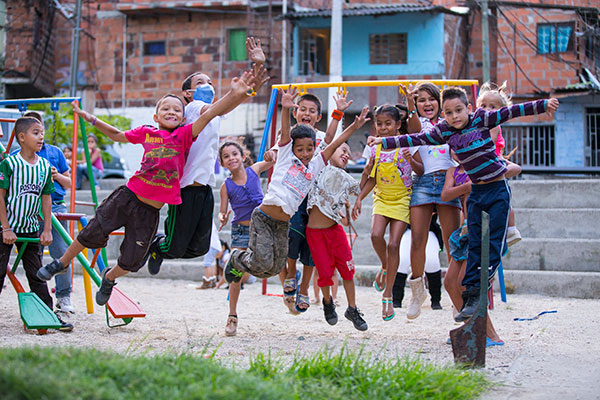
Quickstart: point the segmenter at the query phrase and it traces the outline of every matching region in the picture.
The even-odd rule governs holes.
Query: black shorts
[[[118,266],[127,271],[136,272],[142,267],[142,261],[147,252],[158,226],[160,210],[140,201],[135,194],[125,186],[121,186],[108,196],[96,210],[96,214],[80,232],[76,239],[84,246],[91,249],[102,248],[106,246],[110,233],[125,226],[125,234],[120,249],[120,256],[118,260]]]
[[[310,266],[314,266],[314,264],[307,241],[305,235],[295,230],[290,227],[288,234],[288,258],[296,260],[300,259],[300,262],[304,265]]]

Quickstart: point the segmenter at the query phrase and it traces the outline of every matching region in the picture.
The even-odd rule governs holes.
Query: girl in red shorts
[[[333,278],[337,269],[342,279],[348,303],[344,316],[353,323],[355,328],[362,331],[368,330],[368,326],[355,302],[354,267],[351,250],[346,235],[342,226],[339,222],[343,221],[350,194],[358,195],[360,191],[359,184],[344,169],[350,157],[350,150],[348,144],[343,144],[335,152],[329,160],[329,164],[321,172],[309,194],[307,207],[309,218],[306,230],[306,238],[319,276],[318,283],[323,295],[323,302],[325,319],[331,325],[335,325],[338,319],[333,300],[330,294],[330,288],[333,284]]]

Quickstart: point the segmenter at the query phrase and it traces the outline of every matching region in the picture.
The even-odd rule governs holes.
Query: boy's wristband
[[[410,118],[417,113],[416,108],[415,110],[409,111],[408,116],[408,118]]]
[[[336,120],[339,121],[341,120],[344,115],[344,113],[343,112],[336,109],[335,108],[332,112],[331,117]]]

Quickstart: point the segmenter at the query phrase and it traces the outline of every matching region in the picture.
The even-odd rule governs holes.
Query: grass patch
[[[481,372],[431,365],[414,360],[400,359],[393,361],[382,361],[371,355],[347,352],[343,349],[335,355],[326,349],[308,357],[299,357],[287,362],[262,353],[252,357],[248,369],[228,368],[216,361],[191,354],[147,356],[132,356],[89,349],[25,347],[13,349],[0,349],[0,390],[2,399],[129,399],[133,398],[156,399],[345,399],[474,399],[489,387],[490,383]]]

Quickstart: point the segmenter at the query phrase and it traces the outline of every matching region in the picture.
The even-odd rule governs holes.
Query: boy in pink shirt
[[[38,270],[37,276],[43,280],[49,280],[53,276],[64,271],[74,257],[85,248],[105,248],[110,232],[125,226],[125,235],[117,265],[103,271],[101,285],[96,295],[96,302],[100,305],[107,304],[115,283],[115,279],[128,273],[138,271],[144,264],[149,245],[157,229],[160,209],[165,203],[172,204],[181,204],[179,179],[182,173],[185,162],[185,157],[192,143],[212,118],[225,110],[242,102],[253,92],[252,88],[261,77],[256,77],[250,72],[244,72],[240,78],[233,78],[230,92],[211,106],[193,124],[185,125],[183,101],[177,96],[168,93],[158,101],[154,120],[159,127],[142,126],[129,131],[123,132],[98,119],[94,116],[80,109],[74,101],[73,111],[115,141],[137,143],[143,144],[144,154],[140,169],[129,180],[127,184],[116,189],[98,208],[95,216],[79,234],[62,257]]]

